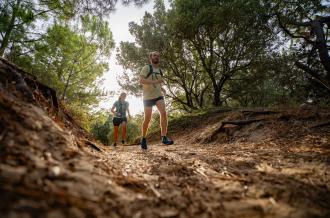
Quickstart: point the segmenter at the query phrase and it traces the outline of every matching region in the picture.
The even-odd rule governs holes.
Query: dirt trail
[[[111,217],[156,218],[177,217],[181,218],[196,217],[225,217],[229,218],[260,217],[306,218],[313,217],[330,217],[330,128],[328,124],[330,113],[328,109],[288,110],[272,112],[262,111],[242,111],[222,110],[182,120],[170,127],[176,141],[175,145],[165,146],[153,143],[147,152],[142,152],[138,146],[119,146],[115,149],[95,142],[60,106],[48,88],[39,84],[31,78],[22,76],[18,68],[0,59],[0,217]]]
[[[117,181],[135,193],[137,199],[141,198],[147,201],[142,203],[135,202],[137,210],[141,217],[265,217],[329,217],[330,194],[329,189],[329,153],[322,153],[320,148],[312,148],[307,144],[296,145],[293,150],[290,145],[286,146],[276,144],[271,142],[259,144],[251,143],[216,144],[211,146],[199,145],[188,145],[182,143],[167,147],[159,145],[151,146],[150,150],[146,153],[141,152],[137,147],[122,147],[109,152],[109,161],[114,163],[113,167],[124,176]]]
[[[172,146],[151,145],[148,152],[143,152],[136,146],[121,146],[115,149],[106,147],[101,153],[90,149],[85,150],[86,156],[77,157],[67,163],[71,168],[62,168],[58,174],[54,175],[42,182],[43,188],[47,187],[51,189],[40,195],[40,190],[34,190],[34,195],[27,191],[11,190],[6,200],[12,208],[7,205],[7,210],[16,215],[29,214],[33,213],[48,217],[147,217],[329,217],[330,194],[329,190],[329,153],[322,153],[322,145],[313,149],[307,144],[296,145],[295,147],[278,145],[270,142],[261,144],[239,143],[205,146],[206,145],[192,145],[188,146],[180,143]],[[47,196],[49,200],[41,204],[37,202]],[[16,200],[11,194],[16,192]]]

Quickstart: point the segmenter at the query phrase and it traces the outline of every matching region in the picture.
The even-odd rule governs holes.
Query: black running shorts
[[[127,118],[125,117],[121,118],[117,117],[114,117],[113,120],[113,124],[114,126],[118,126],[123,122],[127,122]]]
[[[162,100],[164,100],[163,96],[156,98],[147,100],[143,100],[144,106],[146,107],[150,107],[155,106],[157,101]]]

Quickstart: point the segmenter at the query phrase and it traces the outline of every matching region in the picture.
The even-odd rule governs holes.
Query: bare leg
[[[127,126],[126,122],[122,122],[122,140],[125,141],[126,141],[126,130]]]
[[[161,132],[161,136],[166,136],[167,134],[167,129],[168,125],[167,120],[167,116],[165,104],[164,100],[160,100],[156,102],[156,105],[160,115],[160,120]]]
[[[150,120],[151,120],[152,112],[152,107],[144,107],[144,119],[142,127],[142,137],[145,138],[147,133],[148,128]]]
[[[114,143],[117,143],[118,139],[118,127],[120,126],[114,126]]]

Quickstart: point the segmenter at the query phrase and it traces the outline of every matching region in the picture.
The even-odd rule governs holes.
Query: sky
[[[145,11],[152,12],[154,11],[153,7],[155,3],[151,0],[148,4],[145,4],[142,8],[134,6],[135,5],[125,6],[118,4],[116,7],[116,11],[110,14],[109,23],[110,28],[112,32],[116,47],[113,51],[110,60],[110,67],[109,71],[105,73],[103,77],[104,81],[102,86],[106,90],[115,92],[114,96],[105,100],[100,103],[100,109],[107,109],[111,108],[113,104],[117,99],[121,91],[122,91],[117,81],[117,80],[123,72],[125,70],[116,62],[116,49],[119,45],[121,41],[128,41],[133,42],[134,38],[129,32],[128,27],[128,23],[132,21],[139,23],[142,19],[145,13]],[[133,96],[128,95],[126,100],[129,102],[129,108],[132,115],[138,114],[143,112],[143,104],[142,97],[137,98]]]

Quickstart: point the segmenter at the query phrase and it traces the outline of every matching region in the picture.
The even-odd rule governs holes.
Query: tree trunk
[[[319,19],[315,19],[317,20],[312,21],[311,26],[312,30],[316,37],[316,41],[315,44],[318,51],[321,62],[325,69],[326,69],[327,73],[326,78],[329,85],[330,83],[330,59],[329,52],[327,48],[327,46],[325,34],[323,28],[323,24]]]
[[[72,67],[66,82],[63,92],[60,99],[61,99],[62,102],[64,100],[66,95],[67,89],[68,88],[71,77],[73,74],[73,68],[75,67]]]
[[[18,9],[20,6],[21,0],[17,0],[16,6],[15,4],[12,9],[12,15],[9,24],[2,41],[0,48],[0,56],[1,58],[4,54],[4,52],[9,43],[9,38],[10,40],[11,33],[14,27],[16,16]]]
[[[221,90],[218,90],[218,87],[217,87],[214,92],[213,103],[214,106],[221,106],[220,94]]]
[[[206,85],[204,89],[201,91],[199,100],[198,102],[198,97],[197,100],[198,104],[199,102],[199,107],[202,108],[204,105],[204,96],[206,92],[208,89],[208,85]]]
[[[225,73],[220,79],[218,83],[215,84],[214,93],[214,106],[222,106],[221,96],[220,95],[223,87],[226,82],[230,77],[225,75]]]
[[[191,95],[192,93],[188,91],[188,90],[184,85],[183,87],[185,94],[185,96],[187,104],[188,107],[193,108],[194,108],[194,104],[192,100],[192,96]]]

